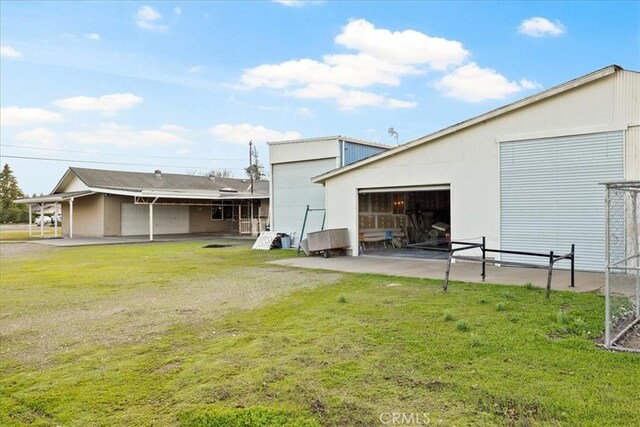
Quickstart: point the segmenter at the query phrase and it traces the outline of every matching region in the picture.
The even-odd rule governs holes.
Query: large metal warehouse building
[[[399,227],[406,219],[406,210],[413,206],[431,213],[450,225],[451,238],[460,240],[486,235],[488,247],[515,250],[568,252],[571,244],[576,244],[576,269],[600,271],[604,265],[604,191],[600,183],[612,180],[640,180],[640,73],[613,65],[436,132],[354,164],[342,167],[315,177],[312,181],[325,186],[328,228],[349,228],[352,255],[358,255],[360,229]]]

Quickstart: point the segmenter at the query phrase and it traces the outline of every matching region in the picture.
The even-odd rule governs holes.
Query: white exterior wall
[[[357,189],[416,185],[451,184],[451,227],[454,240],[485,235],[489,247],[500,247],[500,199],[499,146],[500,142],[591,133],[618,130],[625,131],[626,154],[640,153],[640,132],[635,129],[627,130],[640,124],[640,108],[638,98],[640,87],[640,73],[620,71],[595,81],[445,136],[330,178],[326,179],[327,228],[349,228],[352,249],[358,247],[358,216]],[[640,168],[635,160],[627,158],[625,176],[629,179],[637,179]]]
[[[310,181],[313,176],[301,176],[306,170],[311,171],[315,174],[322,174],[340,166],[340,144],[338,138],[327,138],[321,139],[269,144],[270,175],[270,197],[271,201],[270,210],[271,230],[280,232],[295,233],[292,244],[299,243],[305,205],[310,204],[311,208],[318,209],[325,208],[324,204],[323,189]],[[317,231],[321,225],[322,213],[315,212],[310,220],[307,231]],[[283,205],[282,200],[287,200],[287,206]],[[326,164],[321,170],[317,167]],[[276,194],[276,190],[281,192],[285,194]],[[318,198],[323,201],[320,205]],[[280,212],[274,211],[281,208]]]
[[[60,190],[60,192],[68,192],[81,191],[88,190],[88,189],[87,185],[83,182],[74,174],[73,174],[69,177],[69,181],[68,183],[65,187]]]
[[[269,160],[270,164],[275,164],[302,161],[332,158],[336,158],[336,167],[340,166],[337,161],[340,155],[340,145],[337,139],[317,139],[319,140],[300,141],[288,143],[275,143],[269,145]]]

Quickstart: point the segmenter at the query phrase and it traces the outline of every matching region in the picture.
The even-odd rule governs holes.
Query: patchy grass
[[[13,241],[22,241],[37,240],[42,238],[40,234],[40,226],[34,226],[32,236],[30,236],[28,230],[0,230],[0,241],[10,242]],[[44,237],[54,237],[55,229],[47,225],[44,228]],[[58,226],[58,236],[62,236],[62,229]]]
[[[596,295],[555,292],[545,301],[544,290],[458,283],[443,294],[440,282],[394,277],[390,277],[294,270],[263,264],[267,260],[293,255],[292,251],[251,251],[244,247],[204,249],[197,242],[74,248],[61,248],[48,254],[47,260],[3,259],[0,281],[2,296],[0,359],[0,425],[167,425],[200,426],[269,425],[381,425],[381,413],[428,414],[430,422],[446,425],[633,425],[640,415],[636,380],[640,375],[637,355],[606,352],[596,347],[590,337],[600,334],[604,299]],[[445,312],[465,320],[471,333],[461,333]],[[506,299],[510,310],[496,311],[497,304]]]

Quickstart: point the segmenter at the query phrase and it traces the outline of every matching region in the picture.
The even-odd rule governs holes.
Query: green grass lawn
[[[41,231],[39,226],[33,226],[32,235],[29,235],[29,230],[0,230],[0,241],[21,241],[41,239],[42,238],[40,233]],[[54,237],[55,228],[48,226],[44,226],[44,237]],[[62,229],[58,226],[58,236],[62,236]]]
[[[640,420],[640,358],[636,355],[603,351],[594,344],[602,329],[603,297],[557,291],[546,301],[542,290],[533,288],[453,283],[445,295],[438,281],[289,269],[264,263],[269,260],[296,255],[291,251],[250,251],[245,245],[205,250],[200,243],[150,244],[51,249],[44,261],[26,256],[1,260],[0,425],[174,425],[189,426],[294,425],[388,425],[394,413],[432,425],[554,425],[633,426]]]

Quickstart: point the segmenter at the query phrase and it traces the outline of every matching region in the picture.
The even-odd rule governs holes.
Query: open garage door
[[[189,233],[189,206],[176,206],[154,205],[154,234],[182,234]],[[149,234],[149,206],[146,204],[123,203],[121,206],[121,235],[125,236]]]
[[[435,244],[446,241],[451,233],[451,218],[450,185],[436,185],[436,186],[404,187],[365,189],[359,189],[359,241],[364,244],[360,246],[366,253],[380,255],[437,257],[437,253],[406,248],[408,244],[431,242]]]
[[[600,271],[604,269],[604,188],[600,182],[624,179],[624,148],[622,132],[603,133],[501,143],[500,151],[501,193],[501,249],[546,252],[553,250],[557,253],[566,253],[570,251],[571,244],[575,244],[575,265],[577,269]],[[536,262],[531,257],[522,258],[516,255],[503,255],[502,260]]]

